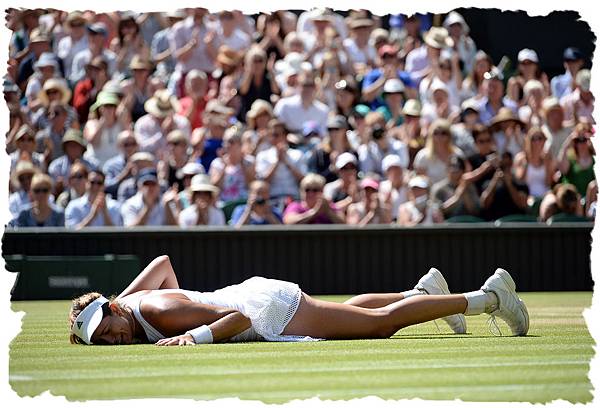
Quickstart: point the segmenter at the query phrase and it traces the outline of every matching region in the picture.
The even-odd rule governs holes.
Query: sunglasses
[[[28,181],[30,181],[32,179],[33,175],[29,175],[31,174],[27,175],[22,175],[18,177],[18,181],[21,183]]]
[[[492,141],[491,137],[486,139],[478,139],[476,143],[479,144],[484,144],[491,143]]]
[[[36,188],[31,190],[34,192],[32,193],[37,194],[45,194],[50,192],[49,188]]]
[[[124,142],[123,145],[125,147],[133,147],[137,145],[137,142],[133,141],[129,142]]]
[[[308,193],[317,193],[322,191],[322,189],[320,188],[305,188],[304,191]]]
[[[449,132],[442,130],[437,130],[433,132],[434,137],[435,136],[449,136],[450,134]]]
[[[91,180],[89,181],[91,185],[96,185],[100,186],[104,185],[104,181],[96,180]]]
[[[46,92],[47,95],[50,95],[60,93],[60,91],[56,89],[48,89]]]
[[[541,136],[534,136],[530,139],[535,142],[536,141],[544,141],[545,139],[545,137]]]
[[[178,141],[176,142],[168,142],[168,145],[174,146],[178,146],[183,144],[183,143]]]
[[[584,137],[579,137],[574,139],[575,143],[586,143],[586,142],[588,139]]]
[[[87,176],[85,175],[80,173],[76,173],[72,175],[71,174],[70,179],[79,179],[77,180],[83,179]]]
[[[357,168],[356,166],[352,165],[347,165],[343,167],[339,170],[356,170]]]

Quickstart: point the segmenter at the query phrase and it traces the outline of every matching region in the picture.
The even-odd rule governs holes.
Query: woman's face
[[[483,74],[489,71],[490,71],[491,67],[488,60],[485,58],[481,58],[481,59],[476,60],[474,69],[476,73],[480,76],[483,76]]]
[[[129,321],[124,317],[113,313],[112,315],[104,317],[91,337],[92,344],[105,345],[132,344],[133,340],[133,331]]]
[[[307,185],[302,191],[303,200],[309,208],[313,208],[317,203],[323,192],[323,188],[318,185]]]
[[[524,77],[533,77],[537,69],[537,64],[533,62],[528,60],[525,60],[520,63],[519,64],[519,70]]]
[[[30,190],[31,196],[32,201],[36,203],[47,202],[51,190],[51,186],[45,183],[39,183],[35,185],[32,185]]]
[[[101,116],[107,119],[112,119],[116,117],[116,106],[114,105],[104,105],[99,108]]]
[[[347,90],[343,90],[336,93],[336,100],[339,106],[343,108],[350,108],[352,105],[354,101],[354,97],[352,92]]]
[[[255,124],[257,129],[262,129],[266,128],[271,117],[272,116],[267,113],[262,113],[255,117]]]

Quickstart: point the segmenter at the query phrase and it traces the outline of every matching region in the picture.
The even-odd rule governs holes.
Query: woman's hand
[[[170,346],[195,345],[193,337],[189,334],[185,334],[181,335],[162,339],[156,342],[155,345],[160,346]]]

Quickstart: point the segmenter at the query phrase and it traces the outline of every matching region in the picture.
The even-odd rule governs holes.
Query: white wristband
[[[210,329],[206,324],[185,332],[193,337],[195,344],[208,344],[213,343],[213,337],[212,333]]]

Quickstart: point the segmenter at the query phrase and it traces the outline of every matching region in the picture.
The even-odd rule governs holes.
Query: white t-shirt
[[[299,184],[294,176],[286,165],[280,162],[270,183],[270,192],[272,196],[289,196],[298,197]],[[277,160],[277,151],[275,147],[272,147],[259,153],[256,159],[256,173],[258,178],[265,178],[267,172]],[[307,164],[301,151],[289,148],[286,153],[288,160],[301,174],[307,174]]]
[[[249,48],[251,44],[251,40],[249,35],[239,29],[235,29],[229,37],[225,37],[223,33],[222,28],[219,27],[218,33],[218,37],[219,45],[222,46],[224,45],[236,51],[243,51]]]
[[[286,126],[292,132],[301,132],[305,123],[311,121],[317,122],[321,130],[322,134],[325,134],[327,127],[327,119],[329,111],[329,107],[321,102],[316,100],[306,109],[303,107],[300,95],[296,95],[280,99],[274,107],[274,113]]]
[[[198,215],[197,208],[195,204],[183,209],[179,216],[179,227],[189,227],[197,225]],[[213,226],[225,225],[225,218],[223,212],[212,206],[208,208],[208,221],[206,225],[215,225]]]
[[[429,156],[426,149],[421,149],[415,156],[413,168],[418,169],[425,169],[426,176],[428,177],[430,186],[444,179],[448,173],[447,164],[441,160],[434,154]],[[464,153],[457,148],[456,149],[454,154],[459,157],[464,159]]]

